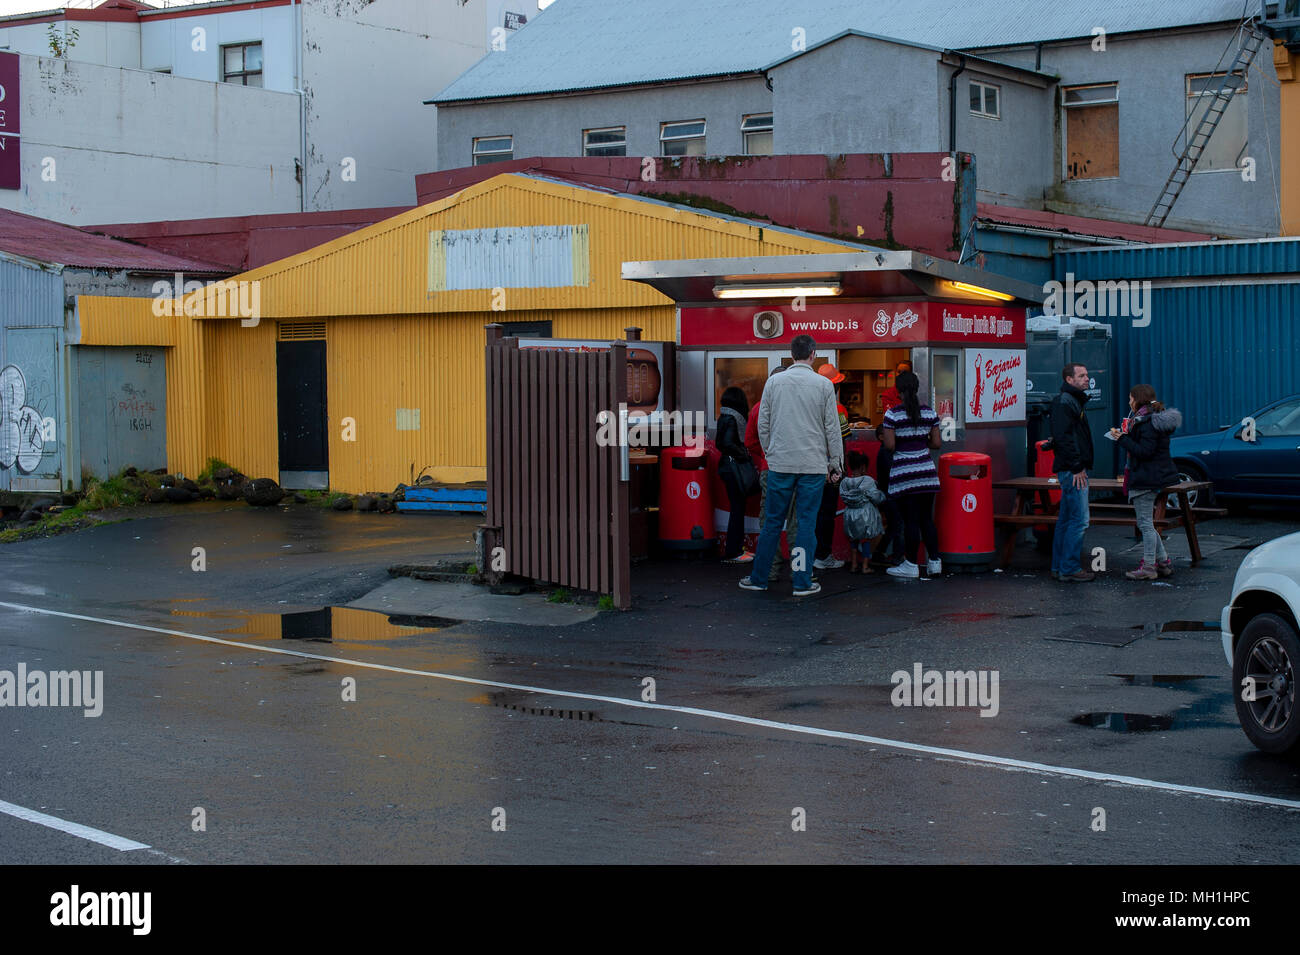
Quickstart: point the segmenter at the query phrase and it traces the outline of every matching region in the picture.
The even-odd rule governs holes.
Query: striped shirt
[[[921,404],[920,411],[921,424],[914,426],[910,423],[904,406],[897,405],[885,414],[881,426],[893,430],[895,435],[895,449],[888,478],[888,492],[890,496],[912,493],[937,493],[939,486],[937,471],[928,444],[930,431],[939,424],[939,416],[929,407]]]

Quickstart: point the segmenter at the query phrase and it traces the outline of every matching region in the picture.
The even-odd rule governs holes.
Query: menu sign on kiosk
[[[1025,352],[1021,350],[967,348],[965,352],[965,380],[967,384],[967,404],[965,410],[965,420],[969,423],[991,424],[1007,422],[1023,422],[1025,418],[1025,397],[1026,389]]]

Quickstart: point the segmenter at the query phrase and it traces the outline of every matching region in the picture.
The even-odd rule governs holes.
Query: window
[[[584,130],[584,156],[626,156],[626,126]]]
[[[263,86],[263,54],[261,42],[222,46],[223,81],[236,84],[259,88]]]
[[[741,127],[745,155],[773,155],[773,115],[769,113],[747,115],[743,117]]]
[[[970,110],[973,115],[994,119],[1000,118],[1000,87],[972,80],[970,84]]]
[[[952,418],[960,425],[963,400],[960,386],[961,366],[959,351],[953,350],[942,350],[936,349],[931,352],[931,398],[930,405],[940,418]]]
[[[1247,80],[1237,73],[1227,81],[1225,92],[1230,98],[1215,129],[1199,159],[1195,171],[1236,170],[1241,158],[1247,150]],[[1224,84],[1227,73],[1187,75],[1187,111],[1188,123],[1184,130],[1184,141],[1193,134],[1206,111],[1214,102],[1217,91]]]
[[[661,156],[705,155],[705,120],[665,123],[661,124]]]
[[[1256,421],[1256,434],[1261,437],[1288,437],[1300,435],[1300,401],[1293,400],[1281,404],[1261,414]]]
[[[1118,100],[1117,83],[1062,88],[1062,99],[1065,115],[1065,179],[1070,180],[1113,178],[1119,177]]]
[[[474,138],[473,143],[473,165],[481,165],[496,162],[512,160],[513,156],[513,136],[508,136]]]

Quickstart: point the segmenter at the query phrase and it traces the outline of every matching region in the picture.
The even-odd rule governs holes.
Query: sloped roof
[[[101,235],[95,235],[74,227],[0,208],[0,251],[52,265],[143,271],[226,274],[229,270],[219,265],[197,259],[169,254]]]
[[[723,0],[639,0],[635,3],[613,3],[608,0],[558,0],[507,39],[507,50],[488,54],[429,102],[439,103],[749,73],[760,70],[796,51],[796,37],[808,48],[849,30],[940,48],[967,50],[1089,36],[1100,25],[1109,35],[1208,23],[1235,22],[1242,18],[1245,0],[961,0]]]

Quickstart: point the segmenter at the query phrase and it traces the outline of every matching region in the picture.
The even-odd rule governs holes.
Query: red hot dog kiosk
[[[745,390],[752,408],[774,368],[791,363],[790,343],[798,334],[811,334],[818,345],[814,365],[830,362],[845,376],[837,391],[854,429],[850,444],[865,440],[867,452],[874,448],[874,431],[891,402],[896,369],[901,361],[910,361],[920,379],[922,400],[951,422],[952,440],[945,440],[944,450],[971,450],[990,454],[994,479],[1024,475],[1026,459],[1026,308],[1042,296],[1039,286],[910,251],[868,250],[860,253],[623,263],[623,278],[653,286],[676,301],[679,407],[684,411],[703,411],[711,427],[716,423],[722,392],[731,385]]]

